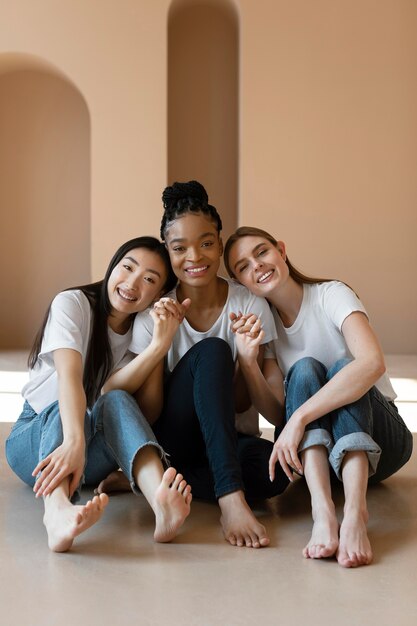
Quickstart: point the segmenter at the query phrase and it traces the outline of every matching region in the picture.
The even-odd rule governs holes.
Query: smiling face
[[[263,237],[253,236],[242,236],[232,246],[229,253],[229,265],[236,279],[253,293],[259,296],[267,297],[272,291],[286,282],[289,276],[289,269],[286,263],[285,245],[282,241],[277,242],[278,248]]]
[[[217,276],[222,250],[222,244],[214,222],[201,213],[188,213],[177,218],[170,224],[165,237],[173,271],[179,280],[184,284],[198,287],[205,286]]]
[[[112,318],[125,319],[131,315],[144,310],[156,299],[161,295],[167,278],[167,270],[164,262],[158,254],[145,248],[130,249],[114,268],[110,275],[107,285],[107,290],[112,310]]]

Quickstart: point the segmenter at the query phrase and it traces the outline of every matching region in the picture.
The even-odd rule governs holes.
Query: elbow
[[[385,363],[384,358],[378,355],[373,359],[369,362],[368,369],[370,374],[375,381],[379,379],[386,371],[386,367]]]

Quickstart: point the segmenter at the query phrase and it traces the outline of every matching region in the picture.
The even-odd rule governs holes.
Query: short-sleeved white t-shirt
[[[253,295],[244,287],[238,283],[229,279],[224,279],[228,284],[228,294],[226,302],[218,318],[208,331],[200,332],[194,329],[185,319],[179,327],[167,356],[167,368],[171,372],[187,351],[198,342],[206,338],[217,337],[224,339],[232,350],[233,359],[236,360],[237,354],[233,333],[230,328],[230,320],[229,315],[232,311],[237,314],[240,310],[243,314],[253,313],[260,317],[265,335],[262,343],[266,344],[276,337],[275,325],[270,308],[266,300]],[[137,314],[134,322],[132,342],[129,349],[138,355],[148,346],[151,340],[153,329],[153,321],[148,311]],[[235,419],[236,428],[239,432],[255,436],[259,436],[259,421],[257,412],[252,406],[247,412],[236,414]],[[176,288],[166,295],[177,300]]]
[[[276,336],[275,326],[269,305],[266,300],[253,295],[243,286],[229,279],[224,279],[228,284],[228,296],[222,311],[217,319],[209,330],[202,332],[195,330],[186,319],[180,325],[167,355],[167,367],[171,372],[187,351],[198,342],[206,338],[217,337],[224,339],[229,345],[232,351],[233,359],[236,360],[237,354],[233,333],[230,328],[230,320],[229,315],[232,311],[237,314],[240,310],[243,314],[253,313],[260,317],[265,336],[262,343],[266,343],[273,340]],[[132,342],[130,346],[131,353],[139,354],[148,346],[152,338],[153,322],[148,310],[137,314],[134,322]],[[176,288],[165,296],[177,299]]]
[[[88,299],[80,290],[70,290],[58,294],[52,302],[48,319],[45,329],[41,349],[38,360],[34,368],[29,371],[29,380],[22,390],[22,394],[36,412],[38,413],[58,399],[58,379],[53,357],[53,351],[62,348],[74,349],[82,355],[82,362],[84,367],[86,358],[91,330],[92,312]],[[108,327],[109,339],[113,357],[113,369],[118,369],[134,358],[128,349],[131,342],[132,328],[124,335],[118,334]]]
[[[340,359],[352,357],[342,333],[342,325],[344,321],[351,313],[359,311],[367,315],[366,311],[362,303],[351,289],[343,283],[336,281],[314,284],[304,284],[302,305],[294,323],[290,328],[285,328],[277,311],[273,306],[273,312],[277,333],[277,338],[270,346],[285,377],[294,363],[304,357],[312,357],[321,362],[327,369]],[[388,400],[393,400],[396,396],[386,373],[377,381],[376,386]],[[268,357],[271,354],[268,349]]]

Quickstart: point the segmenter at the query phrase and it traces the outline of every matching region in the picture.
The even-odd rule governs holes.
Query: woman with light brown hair
[[[298,271],[287,259],[285,242],[277,240],[267,232],[254,227],[240,227],[228,240],[225,247],[225,264],[229,274],[256,295],[265,297],[270,303],[277,331],[277,339],[272,342],[266,357],[275,357],[285,379],[285,422],[276,431],[276,440],[270,460],[270,474],[272,480],[277,461],[291,480],[293,471],[304,475],[311,495],[313,524],[312,536],[303,553],[306,558],[325,558],[335,556],[341,566],[352,568],[372,562],[372,551],[367,532],[368,515],[366,497],[368,483],[374,483],[389,477],[406,463],[412,453],[412,436],[400,416],[394,403],[395,394],[385,371],[384,357],[378,340],[370,325],[365,308],[357,296],[346,284],[334,280],[313,278]],[[343,482],[345,497],[344,514],[340,529],[331,492],[331,474]]]

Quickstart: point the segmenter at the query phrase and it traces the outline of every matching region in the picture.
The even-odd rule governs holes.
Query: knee
[[[344,358],[337,360],[328,370],[326,378],[329,380],[333,377],[342,369],[352,361],[352,359],[348,358]]]
[[[296,380],[296,383],[299,384],[312,379],[324,377],[326,372],[324,365],[316,359],[312,357],[304,357],[296,362],[290,369],[287,376],[287,382]]]
[[[131,394],[123,390],[116,389],[108,392],[102,395],[97,402],[96,405],[98,407],[105,410],[109,410],[113,412],[120,407],[133,404],[131,403],[137,404],[136,401]]]
[[[200,356],[214,360],[228,361],[233,362],[232,352],[228,343],[223,339],[216,337],[210,337],[200,341],[191,348],[190,352],[192,351],[194,355]]]

